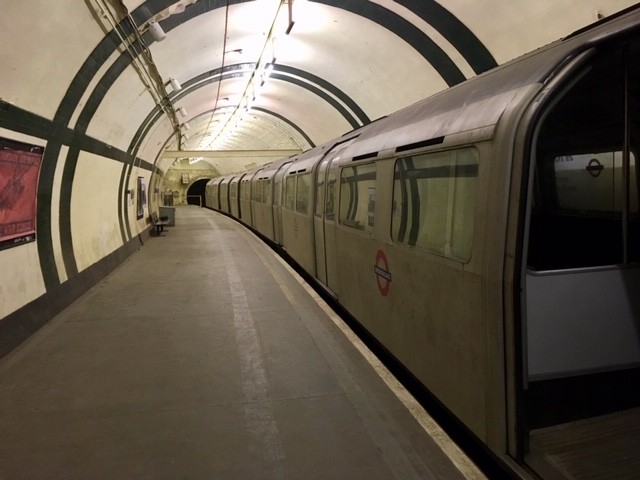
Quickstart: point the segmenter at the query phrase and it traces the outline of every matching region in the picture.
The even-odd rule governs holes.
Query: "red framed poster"
[[[7,139],[0,138],[0,250],[34,241],[36,237],[36,205],[38,180],[44,147],[32,145]]]

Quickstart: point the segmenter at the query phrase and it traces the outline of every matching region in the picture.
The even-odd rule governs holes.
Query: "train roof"
[[[260,165],[246,171],[243,176],[241,180],[242,181],[250,181],[255,175],[257,173],[265,168],[265,165]]]
[[[599,43],[628,34],[640,27],[640,7],[636,6],[579,31],[548,45],[418,102],[376,122],[366,125],[357,131],[358,137],[347,149],[342,157],[348,159],[374,157],[380,152],[403,149],[429,141],[438,142],[447,136],[472,131],[481,132],[481,136],[487,139],[491,137],[498,121],[508,106],[523,89],[536,85],[541,88],[566,62]]]
[[[233,179],[237,177],[242,174],[233,174],[222,177],[222,178],[220,182],[221,185],[230,183]]]
[[[264,166],[264,168],[261,173],[260,178],[267,178],[271,177],[284,165],[291,162],[291,158],[285,158],[270,163]]]
[[[325,153],[329,147],[336,142],[332,140],[332,141],[325,143],[314,148],[301,153],[291,158],[292,163],[288,168],[288,174],[300,173],[308,171],[311,171],[312,168]]]

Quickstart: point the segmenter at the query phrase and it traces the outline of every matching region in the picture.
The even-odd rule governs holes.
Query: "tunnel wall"
[[[160,184],[163,173],[154,166],[155,159],[139,157],[133,137],[156,106],[133,69],[126,70],[132,60],[118,50],[113,33],[107,33],[84,2],[43,2],[36,0],[24,0],[3,5],[3,18],[11,21],[2,22],[0,67],[0,138],[43,148],[36,195],[35,240],[0,250],[0,350],[0,357],[9,352],[103,278],[139,248],[150,232],[149,209],[156,197],[151,186]],[[138,213],[138,177],[145,187],[146,202]],[[157,136],[169,135],[172,127],[160,124],[155,127]],[[0,190],[8,181],[0,178]]]
[[[39,138],[2,128],[0,132],[1,137],[44,147],[37,199],[36,230],[35,241],[0,250],[0,270],[7,273],[0,276],[0,357],[8,352],[104,277],[139,247],[149,231],[149,203],[153,197],[149,189],[152,171],[140,168],[132,169],[127,178],[128,165],[124,161],[105,157],[95,152],[80,150],[74,141],[58,146],[55,168],[47,168],[47,149],[58,142],[57,137]],[[142,215],[138,214],[138,176],[146,188],[146,202],[142,207]],[[72,151],[76,152],[73,175],[69,175],[72,183],[65,183],[64,176]],[[50,191],[43,191],[42,184],[50,183]]]
[[[147,203],[144,207],[142,216],[138,218],[136,206],[138,198],[137,181],[141,176],[148,189],[152,173],[150,169],[132,168],[129,176],[122,174],[130,168],[123,160],[106,157],[96,152],[109,147],[105,145],[91,151],[82,150],[77,142],[48,135],[43,139],[19,132],[37,128],[16,122],[15,129],[0,128],[1,138],[44,147],[37,199],[36,232],[35,241],[0,250],[0,270],[5,273],[0,276],[0,357],[9,352],[63,309],[103,278],[140,247],[149,232],[149,203],[153,196],[147,190]],[[65,184],[65,170],[74,151],[77,155],[71,182]],[[5,126],[14,109],[0,102],[0,115]],[[61,142],[56,155],[47,157],[47,151]],[[56,161],[56,166],[47,168],[47,161]],[[48,192],[40,187],[47,183],[51,186]],[[121,195],[121,191],[132,192],[131,196]]]

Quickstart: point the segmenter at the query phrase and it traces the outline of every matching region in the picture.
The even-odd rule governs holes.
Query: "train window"
[[[339,219],[341,224],[354,228],[366,231],[372,231],[375,221],[376,169],[375,163],[344,168],[341,172],[340,211]]]
[[[622,212],[624,196],[623,171],[623,155],[622,151],[560,156],[553,159],[556,195],[558,208],[565,211],[598,212]],[[629,192],[629,212],[638,213],[638,192],[637,183],[633,182]],[[631,151],[630,164],[630,172],[635,178],[635,159]]]
[[[640,45],[618,46],[595,57],[579,80],[558,100],[547,114],[537,139],[533,206],[530,214],[528,267],[534,270],[551,270],[616,265],[640,261],[640,207],[638,197],[640,182],[636,161],[640,146],[640,69],[635,60],[640,54]]]
[[[244,200],[250,200],[251,198],[251,189],[249,180],[243,180],[241,184],[240,185],[240,189],[241,199]]]
[[[294,210],[296,194],[295,195],[296,181],[296,177],[292,175],[286,177],[285,186],[285,197],[284,208],[292,211]]]
[[[305,173],[307,174],[297,175],[296,200],[296,211],[299,213],[307,214],[309,208],[312,191],[311,184],[311,173]]]
[[[392,215],[392,239],[439,255],[465,262],[471,258],[475,211],[476,188],[478,171],[478,151],[474,148],[462,149],[401,158],[396,161],[394,176],[394,185]]]
[[[261,202],[262,204],[263,188],[263,181],[259,179],[254,182],[253,181],[252,196],[252,200],[255,202]]]

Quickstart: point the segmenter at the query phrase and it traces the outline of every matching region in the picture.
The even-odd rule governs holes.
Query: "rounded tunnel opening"
[[[196,205],[201,206],[205,205],[205,191],[207,182],[211,179],[208,178],[204,178],[196,181],[188,188],[187,193],[187,205]]]

